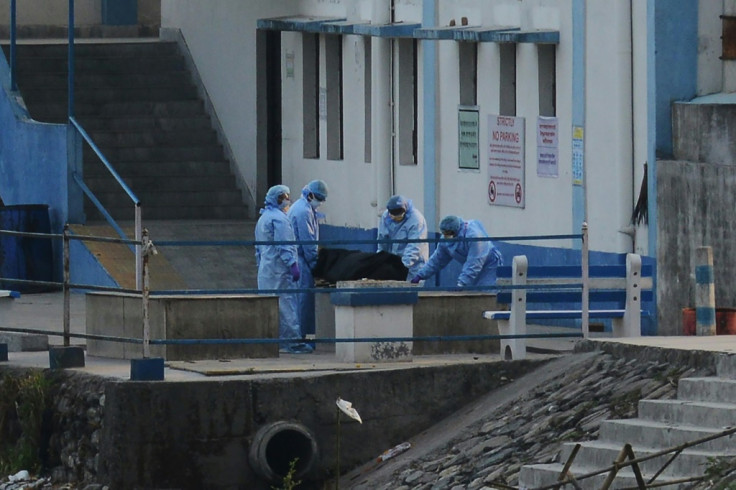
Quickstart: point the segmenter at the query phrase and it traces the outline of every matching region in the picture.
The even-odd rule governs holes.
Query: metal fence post
[[[68,223],[64,225],[63,234],[63,300],[64,304],[63,309],[63,328],[64,334],[63,338],[64,346],[70,346],[70,291],[69,287],[70,281],[70,234],[69,225]]]
[[[149,310],[149,298],[150,288],[148,262],[148,251],[150,244],[148,229],[142,230],[142,270],[143,274],[142,281],[142,307],[143,329],[143,358],[146,359],[150,357],[150,333]]]
[[[583,222],[582,227],[581,265],[582,291],[581,309],[582,311],[582,331],[584,339],[589,337],[589,290],[590,286],[589,281],[589,257],[588,228],[587,222]]]

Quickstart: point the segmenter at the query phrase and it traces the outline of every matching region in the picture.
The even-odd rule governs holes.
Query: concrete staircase
[[[680,445],[716,434],[736,425],[736,370],[728,365],[718,367],[719,378],[695,378],[681,379],[678,385],[677,400],[640,400],[638,407],[639,418],[624,420],[607,420],[601,424],[598,440],[583,442],[570,470],[571,474],[577,477],[611,467],[626,443],[631,444],[635,457],[640,458]],[[691,484],[675,482],[682,479],[703,476],[709,468],[716,466],[719,458],[733,458],[736,454],[736,436],[732,435],[712,440],[683,450],[653,483],[671,483],[660,488],[673,489],[688,488]],[[532,489],[555,483],[576,443],[565,443],[555,463],[524,466],[521,470],[519,481],[520,488]],[[674,453],[669,453],[644,462],[640,466],[645,482],[659,471]],[[630,466],[618,472],[611,488],[637,487],[636,480]],[[582,488],[600,488],[608,474],[604,474],[578,481]],[[571,483],[559,488],[574,488]]]
[[[75,116],[118,173],[141,201],[144,220],[217,219],[244,219],[247,215],[247,210],[224,151],[176,43],[139,39],[127,41],[84,40],[75,45]],[[17,45],[17,83],[31,117],[42,122],[65,123],[67,119],[67,72],[68,46],[63,43],[42,43],[37,42]],[[133,220],[133,205],[88,145],[84,143],[84,180],[115,220]],[[89,200],[85,199],[86,219],[94,221],[103,218]],[[8,57],[8,44],[2,46]]]

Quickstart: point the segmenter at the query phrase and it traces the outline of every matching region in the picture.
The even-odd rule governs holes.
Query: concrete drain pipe
[[[284,476],[288,475],[290,463],[296,459],[294,479],[301,479],[309,476],[314,472],[318,458],[318,446],[312,434],[304,425],[295,422],[279,421],[260,428],[256,433],[250,447],[249,460],[252,470],[270,483],[281,483]]]

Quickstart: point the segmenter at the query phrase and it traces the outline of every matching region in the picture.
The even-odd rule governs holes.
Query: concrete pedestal
[[[374,338],[409,338],[413,336],[413,307],[417,300],[417,292],[382,292],[377,288],[392,287],[405,287],[406,283],[402,281],[346,281],[338,283],[338,290],[332,294],[331,299],[335,309],[335,327],[336,337],[340,339],[353,338],[357,339]],[[377,342],[340,342],[335,345],[336,359],[346,362],[365,363],[405,361],[412,361],[412,341],[379,341]],[[364,288],[366,292],[339,292],[340,288]]]
[[[331,301],[331,293],[335,291],[334,289],[326,289],[324,293],[319,293],[315,294],[315,324],[316,338],[320,339],[335,338],[335,307]],[[323,343],[319,342],[315,344],[317,352],[335,353],[335,343]]]

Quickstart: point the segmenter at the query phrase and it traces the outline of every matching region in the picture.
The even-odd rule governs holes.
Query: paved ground
[[[332,353],[319,349],[315,354],[301,355],[281,354],[279,358],[218,360],[188,362],[180,361],[166,363],[165,379],[173,381],[187,379],[212,380],[217,377],[228,376],[247,376],[274,377],[319,375],[326,372],[416,368],[429,365],[439,365],[496,361],[500,359],[500,355],[457,354],[453,355],[415,356],[411,362],[368,364],[359,364],[339,362]],[[60,291],[50,293],[24,294],[18,299],[0,298],[0,329],[5,328],[40,330],[48,332],[63,332],[63,295]],[[676,337],[646,337],[622,339],[600,338],[594,340],[604,342],[615,342],[678,349],[729,352],[736,352],[736,336],[720,336],[704,337],[680,336]],[[130,375],[130,361],[86,356],[84,371],[101,375],[128,379]],[[543,357],[571,351],[577,339],[528,339],[528,345],[533,348],[530,357]],[[70,333],[85,334],[85,298],[82,293],[70,294]],[[33,352],[10,352],[8,363],[12,365],[47,368],[49,364],[48,351]],[[63,338],[59,335],[48,335],[48,345],[63,345]],[[71,338],[71,345],[85,345],[85,340],[80,338]],[[536,327],[531,330],[539,334],[548,330],[543,327]]]

